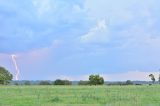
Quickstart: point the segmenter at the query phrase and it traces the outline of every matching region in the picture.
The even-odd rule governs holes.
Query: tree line
[[[37,83],[33,83],[33,81],[19,81],[21,82],[17,81],[11,81],[13,77],[13,75],[7,70],[3,67],[0,67],[0,84],[2,85],[6,85],[10,83],[8,82],[12,82],[12,85],[73,85],[73,82],[68,80],[56,79],[58,80],[52,81],[45,80],[43,81],[38,81]],[[76,85],[103,85],[104,83],[104,78],[97,74],[95,75],[91,74],[93,75],[90,75],[87,81],[80,80]],[[106,84],[109,85],[132,85],[133,83],[132,81],[128,80],[126,82],[122,82],[112,83]]]
[[[103,77],[102,77],[98,75],[91,75],[90,74],[89,79],[88,81],[81,81],[80,80],[79,85],[84,85],[82,84],[87,85],[102,85],[104,84],[104,80]],[[0,67],[0,83],[1,85],[5,85],[9,84],[9,82],[13,79],[13,75],[6,69],[4,67]],[[64,80],[58,79],[52,82],[46,81],[41,81],[40,80],[39,85],[72,85],[72,82],[68,80]],[[25,80],[24,85],[31,85],[31,82],[30,81],[26,81]],[[19,85],[19,83],[17,82],[15,82],[15,85]]]
[[[78,83],[78,85],[103,85],[104,83],[104,78],[101,76],[97,74],[94,75],[94,74],[90,75],[89,76],[89,77],[87,81],[80,80]],[[6,85],[10,83],[13,78],[13,76],[8,70],[3,67],[0,66],[0,85]],[[72,82],[68,80],[67,80],[58,79],[54,81],[50,81],[44,80],[46,81],[41,81],[37,84],[40,85],[72,85]],[[107,85],[133,85],[133,82],[129,80],[125,81],[127,82],[121,82],[111,83]],[[149,76],[151,79],[153,84],[154,84],[156,80],[153,74],[150,74]],[[35,85],[31,83],[31,81],[26,81],[22,84],[25,85]],[[15,82],[14,85],[21,85],[17,82]],[[159,83],[160,85],[160,74],[158,79]]]
[[[38,81],[38,83],[32,83],[32,81],[25,81],[22,83],[18,83],[18,81],[14,81],[16,82],[12,84],[15,85],[73,85],[73,82],[68,80],[57,79],[54,81],[47,81],[49,80]],[[83,80],[79,81],[78,80],[78,85],[103,85],[104,84],[104,80],[103,77],[102,77],[98,75],[91,75],[90,74],[89,79],[88,81],[81,81]]]

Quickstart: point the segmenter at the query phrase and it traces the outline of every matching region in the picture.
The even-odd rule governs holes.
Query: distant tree
[[[72,82],[68,80],[64,80],[59,79],[55,80],[53,84],[56,85],[72,85]]]
[[[159,76],[158,81],[160,85],[160,73]]]
[[[126,83],[126,85],[133,85],[133,82],[131,80],[127,80]]]
[[[78,85],[89,85],[89,81],[84,81],[80,80],[78,83]]]
[[[155,78],[153,74],[150,74],[149,77],[151,78],[153,85],[155,82]]]
[[[52,84],[48,81],[41,81],[40,80],[39,85],[50,85]]]
[[[118,82],[110,82],[106,84],[109,85],[118,85],[123,86],[121,85],[126,85],[126,82],[116,81]]]
[[[55,80],[53,84],[56,85],[64,85],[64,82],[62,80],[58,79],[56,80]]]
[[[104,84],[104,80],[103,77],[98,76],[100,75],[90,75],[89,77],[89,81],[90,85],[103,85]]]
[[[116,85],[121,85],[119,86],[123,85],[127,85],[125,84],[127,83],[123,82],[118,81],[117,83],[116,81]]]
[[[11,81],[13,77],[13,76],[10,72],[3,67],[0,67],[0,84],[8,84],[10,80]]]
[[[66,86],[67,85],[72,85],[72,82],[68,80],[64,80]]]
[[[25,80],[24,85],[31,85],[31,82],[30,81],[26,81]]]
[[[21,85],[17,82],[15,82],[14,85],[17,85],[15,86]]]
[[[160,70],[159,68],[159,73],[158,82],[160,85]]]

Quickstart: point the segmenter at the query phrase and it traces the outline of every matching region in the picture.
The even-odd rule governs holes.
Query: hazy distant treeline
[[[27,80],[13,81],[10,82],[10,85],[90,85],[89,82],[90,81],[76,81],[62,80],[59,79],[54,81],[48,80],[35,80],[37,81]],[[128,80],[126,81],[106,81],[105,80],[104,85],[140,85],[147,84],[151,84],[151,81],[132,81]]]

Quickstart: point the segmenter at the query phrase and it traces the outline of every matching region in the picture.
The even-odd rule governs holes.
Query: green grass
[[[153,86],[149,86],[145,85],[147,86],[0,86],[0,106],[160,106],[160,86],[157,85]]]

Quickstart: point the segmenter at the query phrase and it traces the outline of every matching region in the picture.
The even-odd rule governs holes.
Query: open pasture
[[[0,106],[160,106],[160,86],[156,85],[152,86],[145,85],[143,86],[0,86]]]

